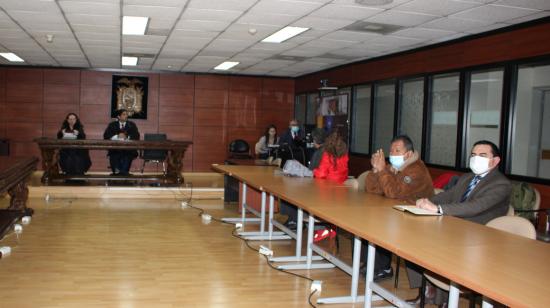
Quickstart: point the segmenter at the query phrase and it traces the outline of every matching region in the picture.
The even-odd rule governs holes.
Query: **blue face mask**
[[[291,126],[291,131],[294,133],[298,133],[299,129],[299,126]]]
[[[394,156],[390,155],[389,159],[390,163],[395,169],[399,169],[404,163],[405,162],[404,157],[403,155],[399,156]]]

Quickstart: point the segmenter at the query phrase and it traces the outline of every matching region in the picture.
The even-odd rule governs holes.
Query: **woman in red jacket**
[[[323,147],[324,151],[319,165],[313,172],[315,178],[326,179],[334,181],[341,184],[348,178],[348,160],[349,160],[347,147],[341,136],[336,132],[332,132],[325,140]],[[322,230],[317,230],[314,235],[314,242],[320,241],[328,237],[332,238],[336,238],[336,231],[332,228],[328,227]]]
[[[348,178],[348,160],[349,160],[347,147],[341,136],[336,132],[332,132],[325,140],[323,147],[324,151],[319,166],[313,170],[314,177],[318,178],[331,180],[341,184]]]

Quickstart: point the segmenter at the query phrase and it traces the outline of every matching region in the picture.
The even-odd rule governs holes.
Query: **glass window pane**
[[[369,141],[371,106],[371,85],[368,86],[358,86],[355,88],[354,103],[353,102],[352,140],[351,151],[357,153],[369,154]]]
[[[400,121],[398,134],[406,134],[412,139],[415,150],[422,154],[422,128],[423,118],[424,96],[424,78],[417,78],[419,79],[406,80],[401,83],[399,118]]]
[[[306,108],[307,98],[305,94],[303,95],[297,95],[295,99],[295,101],[294,118],[297,119],[300,123],[304,123],[305,122],[306,114]]]
[[[518,68],[517,87],[515,101],[513,130],[513,134],[511,143],[512,149],[511,156],[511,174],[550,179],[550,65],[543,66],[526,66]]]
[[[310,93],[312,94],[308,94],[307,104],[307,108],[306,121],[304,124],[315,125],[316,123],[316,116],[318,101],[319,94],[317,93]]]
[[[460,75],[456,74],[435,75],[433,78],[431,97],[431,108],[429,140],[428,162],[434,164],[450,166],[455,166],[456,154],[457,128],[459,101],[459,87]]]
[[[373,152],[374,151],[381,148],[384,150],[386,155],[389,155],[390,142],[394,135],[394,130],[393,132],[394,124],[395,102],[395,84],[393,83],[388,83],[375,85],[374,116]]]
[[[463,161],[462,166],[467,168],[467,164],[473,144],[480,140],[487,140],[492,142],[499,146],[500,128],[500,124],[502,101],[503,77],[504,73],[502,69],[497,70],[485,71],[471,73],[470,82],[469,81],[468,108],[466,146],[463,150]]]

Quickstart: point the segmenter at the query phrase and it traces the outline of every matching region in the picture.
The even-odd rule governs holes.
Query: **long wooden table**
[[[42,165],[44,172],[41,179],[43,184],[47,185],[56,180],[77,179],[115,179],[125,180],[137,178],[146,179],[162,180],[167,183],[180,184],[185,182],[181,173],[183,166],[183,157],[188,146],[193,143],[189,141],[174,141],[170,140],[158,141],[132,140],[125,141],[105,140],[74,140],[47,138],[38,138],[34,140],[38,145],[41,151],[42,159]],[[77,149],[100,150],[167,150],[167,167],[166,174],[154,175],[112,176],[96,175],[78,176],[64,175],[59,172],[59,149]]]
[[[7,231],[16,220],[25,215],[32,215],[32,209],[27,208],[26,204],[28,197],[28,193],[27,182],[32,173],[35,171],[38,160],[37,158],[20,158],[0,157],[0,196],[6,193],[8,193],[10,197],[10,204],[7,209],[0,210],[0,238]]]
[[[229,173],[250,185],[291,202],[314,216],[334,224],[369,242],[369,262],[373,261],[375,247],[379,246],[388,249],[394,253],[452,281],[452,293],[449,299],[451,308],[457,304],[458,286],[466,287],[487,297],[484,305],[489,306],[489,299],[512,307],[550,307],[550,294],[548,285],[550,249],[547,244],[524,238],[454,217],[420,217],[397,211],[391,208],[397,201],[370,194],[355,191],[321,180],[275,176],[273,172],[266,169],[254,173],[250,167],[240,166],[217,166],[216,170]],[[366,282],[367,286],[365,306],[370,306],[370,295],[372,291],[383,293],[372,280],[372,272]]]

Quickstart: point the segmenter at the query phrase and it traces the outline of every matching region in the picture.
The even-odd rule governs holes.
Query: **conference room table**
[[[547,244],[534,240],[524,238],[458,218],[446,216],[416,216],[393,209],[392,205],[398,204],[400,200],[394,200],[359,191],[324,180],[305,178],[293,178],[274,174],[274,170],[261,167],[239,166],[214,166],[215,170],[229,174],[257,189],[286,200],[309,213],[310,219],[314,217],[327,221],[351,233],[356,237],[354,247],[360,249],[360,239],[368,240],[368,260],[365,295],[365,307],[370,307],[373,292],[400,306],[408,305],[372,281],[375,249],[380,246],[451,281],[450,286],[449,307],[457,307],[459,291],[463,286],[484,296],[483,307],[490,307],[493,301],[512,307],[550,307],[550,287],[548,287],[550,248]],[[355,279],[356,259],[354,255],[352,279]]]

